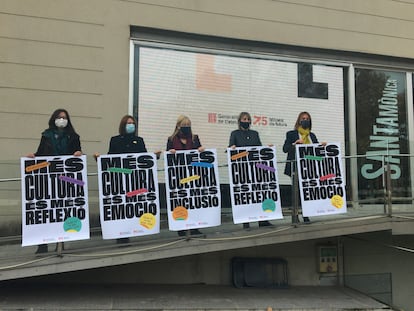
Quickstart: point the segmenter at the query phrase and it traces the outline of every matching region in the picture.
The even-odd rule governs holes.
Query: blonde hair
[[[180,129],[181,126],[185,123],[190,124],[191,126],[191,121],[188,116],[183,115],[179,115],[177,119],[176,125],[173,133],[170,138],[173,139],[179,133]],[[192,130],[191,132],[191,136],[193,137]]]

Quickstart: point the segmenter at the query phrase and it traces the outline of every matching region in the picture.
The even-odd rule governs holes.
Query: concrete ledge
[[[188,285],[108,285],[104,286],[94,285],[80,285],[76,284],[68,285],[26,285],[22,286],[14,286],[0,287],[0,308],[7,308],[7,310],[155,310],[159,311],[164,310],[174,311],[193,310],[201,311],[206,310],[224,311],[239,310],[261,311],[266,310],[299,310],[303,311],[328,310],[332,311],[351,310],[382,310],[392,310],[387,306],[369,297],[350,289],[341,287],[294,287],[282,290],[278,289],[255,288],[239,289],[227,286],[219,286],[194,284]]]
[[[33,247],[27,247],[23,248],[19,245],[0,245],[0,280],[5,280],[73,271],[112,266],[176,257],[236,249],[278,244],[282,243],[349,235],[361,233],[392,230],[394,220],[387,216],[370,216],[357,218],[336,220],[325,220],[315,221],[309,225],[301,224],[294,225],[287,223],[271,228],[256,228],[249,231],[241,230],[239,226],[233,225],[219,226],[220,231],[216,228],[207,228],[202,230],[206,235],[201,237],[179,238],[175,232],[163,231],[159,234],[157,240],[150,236],[135,239],[126,247],[120,247],[111,240],[102,240],[99,235],[89,240],[65,243],[65,250],[59,255],[54,252],[50,252],[42,257],[35,257]],[[53,250],[54,245],[48,247]]]

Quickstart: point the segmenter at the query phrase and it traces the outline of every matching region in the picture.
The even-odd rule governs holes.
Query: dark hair
[[[135,129],[135,135],[137,132],[137,122],[135,118],[133,116],[129,115],[125,115],[121,120],[119,126],[119,134],[122,135],[126,135],[126,125],[129,119],[132,119],[134,121]]]
[[[50,118],[48,123],[49,127],[49,129],[57,129],[57,127],[55,124],[55,120],[60,117],[59,116],[60,113],[63,112],[66,114],[67,120],[68,121],[67,126],[63,129],[68,133],[76,133],[76,132],[71,122],[70,116],[67,110],[60,108],[61,109],[56,109],[52,114]]]
[[[239,114],[238,121],[238,128],[241,129],[242,129],[240,125],[241,119],[246,116],[248,117],[251,122],[251,117],[250,113],[246,112],[242,112]]]
[[[297,129],[301,126],[300,122],[303,115],[306,114],[309,116],[310,125],[309,130],[311,130],[312,126],[312,120],[311,116],[309,112],[303,111],[304,112],[300,112],[298,116],[296,121],[295,126],[294,128]]]

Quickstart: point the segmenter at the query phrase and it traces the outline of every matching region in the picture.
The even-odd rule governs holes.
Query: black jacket
[[[286,138],[283,147],[283,152],[288,154],[287,155],[287,161],[288,161],[285,166],[284,174],[291,176],[292,172],[292,168],[296,167],[296,163],[292,160],[295,160],[295,155],[296,147],[293,143],[299,139],[299,132],[296,130],[291,130],[286,133]],[[318,139],[314,133],[310,132],[310,138],[313,144],[314,143],[318,143]]]
[[[134,153],[143,153],[147,151],[143,138],[132,134],[130,135],[120,135],[111,137],[108,154]]]
[[[43,156],[66,155],[73,155],[77,151],[81,151],[80,136],[75,133],[68,134],[64,134],[66,135],[65,139],[66,143],[64,147],[65,151],[59,152],[54,144],[54,138],[53,136],[56,131],[49,129],[43,132],[40,143],[37,150],[35,154],[37,156]]]
[[[247,130],[242,130],[238,129],[231,132],[230,138],[229,141],[229,146],[230,148],[233,144],[237,147],[256,146],[262,146],[261,140],[260,139],[259,134],[257,131],[249,129]]]

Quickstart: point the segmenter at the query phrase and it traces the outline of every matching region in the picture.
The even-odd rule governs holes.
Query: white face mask
[[[67,125],[68,121],[67,119],[59,118],[57,119],[55,119],[55,123],[56,127],[61,128],[65,128]]]

